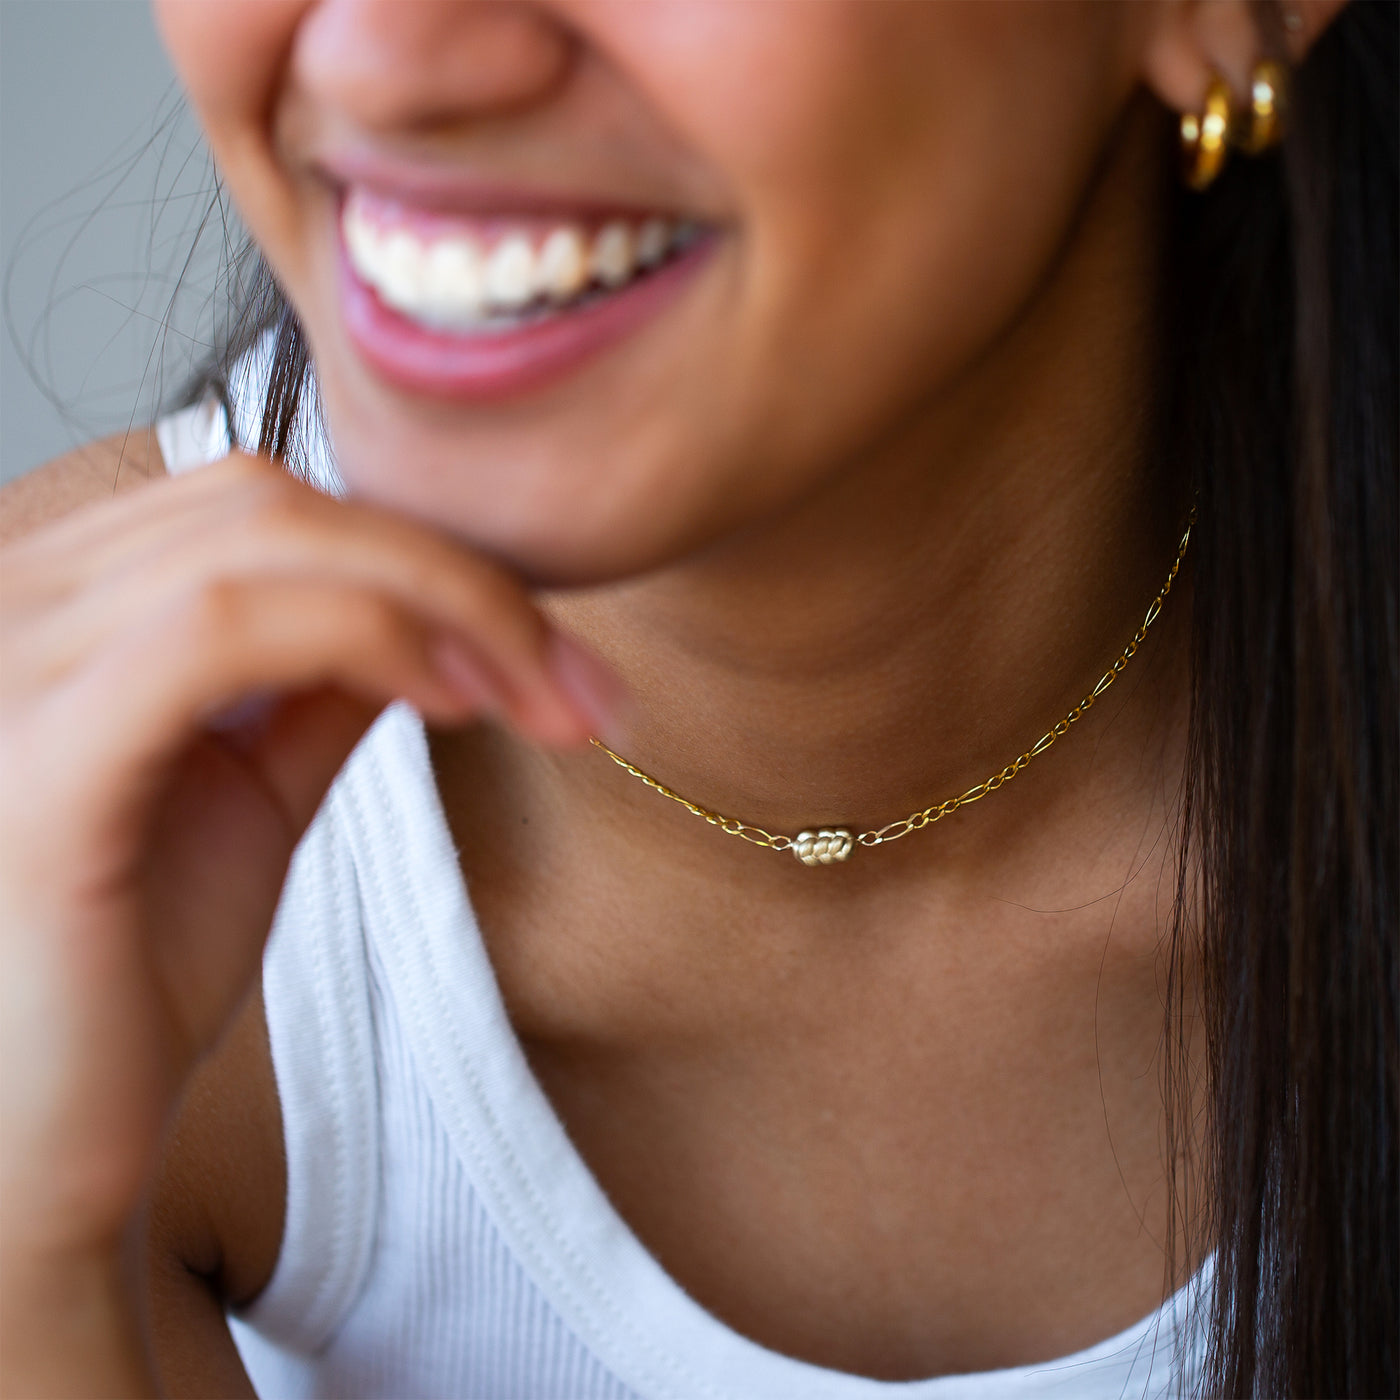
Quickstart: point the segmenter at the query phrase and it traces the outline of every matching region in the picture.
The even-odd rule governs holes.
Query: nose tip
[[[322,0],[300,26],[291,58],[294,81],[321,101],[338,108],[355,125],[378,131],[434,126],[534,105],[546,99],[562,81],[570,65],[574,45],[570,33],[540,5],[522,0]]]

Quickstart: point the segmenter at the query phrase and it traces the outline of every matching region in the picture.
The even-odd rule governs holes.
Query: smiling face
[[[1054,263],[1107,139],[1135,85],[1136,7],[1080,4],[823,0],[819,3],[599,0],[506,4],[458,0],[158,0],[158,19],[233,197],[308,332],[341,472],[354,492],[425,517],[540,577],[588,582],[654,566],[800,500],[934,400],[1015,323]]]

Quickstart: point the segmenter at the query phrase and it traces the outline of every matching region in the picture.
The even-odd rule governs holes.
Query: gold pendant
[[[844,828],[830,829],[823,828],[818,831],[807,830],[800,833],[793,839],[791,848],[799,861],[808,866],[826,865],[846,861],[854,846],[853,836]]]

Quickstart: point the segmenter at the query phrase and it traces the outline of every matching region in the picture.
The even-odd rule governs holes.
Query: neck
[[[1019,755],[1086,693],[1129,639],[1170,566],[1185,504],[1151,461],[1150,412],[1158,207],[1138,148],[1110,160],[1052,272],[1015,324],[963,375],[793,510],[755,525],[668,569],[624,584],[550,599],[551,610],[616,668],[637,702],[617,745],[627,758],[694,801],[787,834],[812,825],[879,826],[966,789]],[[1137,673],[1178,674],[1182,628],[1155,628]],[[565,764],[599,801],[599,786],[633,783],[594,752],[591,765]],[[1147,704],[1132,740],[1161,720],[1162,706]],[[1111,716],[1138,687],[1125,684],[1107,708]],[[696,824],[698,840],[721,839]]]

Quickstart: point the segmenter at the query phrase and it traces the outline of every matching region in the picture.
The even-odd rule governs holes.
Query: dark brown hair
[[[1177,994],[1189,986],[1188,960],[1200,959],[1209,1074],[1206,1235],[1217,1256],[1208,1391],[1225,1395],[1379,1397],[1400,1394],[1400,1178],[1397,1174],[1397,865],[1400,861],[1400,689],[1397,685],[1397,209],[1400,205],[1399,6],[1363,0],[1346,9],[1296,76],[1290,132],[1278,157],[1237,164],[1203,197],[1181,196],[1174,249],[1168,453],[1192,464],[1201,511],[1193,546],[1196,608],[1187,862],[1200,901],[1191,926],[1179,901],[1174,951]],[[1186,1085],[1169,1074],[1169,1108],[1184,1113]]]
[[[1201,1202],[1171,1193],[1200,1252],[1216,1255],[1204,1393],[1234,1396],[1392,1396],[1400,1393],[1400,1175],[1397,1171],[1397,898],[1400,894],[1400,687],[1397,683],[1397,265],[1399,5],[1380,0],[1354,0],[1318,44],[1296,78],[1289,133],[1280,152],[1234,163],[1206,194],[1177,194],[1162,341],[1161,460],[1190,470],[1200,511],[1191,552],[1195,600],[1192,715],[1180,898],[1170,934],[1166,1082],[1170,1162],[1194,1150],[1205,1175]],[[297,321],[264,267],[258,273],[213,380],[227,393],[231,366],[263,334],[276,343],[255,449],[295,463],[311,364]],[[1197,1013],[1206,1027],[1208,1125],[1198,1137],[1187,1110],[1192,1070],[1184,1026]],[[1278,12],[1259,6],[1266,40]]]

